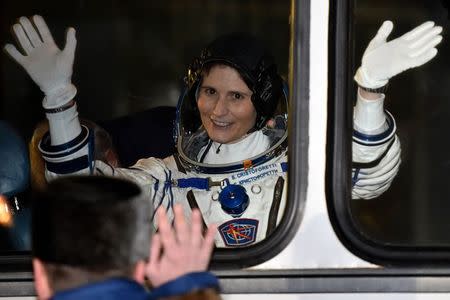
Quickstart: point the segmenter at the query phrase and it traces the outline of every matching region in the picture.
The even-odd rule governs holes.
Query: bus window
[[[336,220],[344,216],[348,221],[340,221],[342,233],[355,243],[352,247],[370,253],[369,257],[388,259],[392,263],[415,258],[431,258],[433,254],[426,254],[433,249],[448,250],[450,243],[448,215],[450,213],[448,175],[449,167],[447,137],[450,91],[445,88],[449,83],[449,45],[445,34],[449,27],[449,2],[444,0],[380,1],[355,0],[349,2],[349,23],[343,25],[350,34],[343,51],[347,57],[348,66],[344,67],[346,76],[347,99],[353,99],[353,103],[358,102],[351,92],[358,88],[357,70],[361,65],[365,49],[386,19],[392,21],[393,30],[387,37],[387,42],[396,39],[427,21],[434,21],[422,32],[443,26],[443,42],[434,47],[438,50],[436,56],[422,65],[414,66],[390,79],[386,89],[379,92],[385,94],[384,105],[386,110],[390,112],[395,120],[397,136],[401,145],[400,163],[396,177],[380,196],[368,199],[352,199],[348,193],[340,202],[334,182],[334,192],[330,196],[336,209]],[[341,174],[351,180],[347,185],[357,184],[369,186],[371,184],[354,173],[358,166],[353,165],[353,172],[347,167]],[[344,123],[352,120],[349,110],[340,112],[346,116]],[[346,155],[350,155],[350,144],[344,144],[342,149]],[[418,43],[433,43],[432,38],[426,37]],[[418,247],[424,251],[407,254]],[[383,62],[390,61],[387,52]],[[335,93],[335,100],[344,94]],[[347,132],[346,139],[351,140]],[[353,145],[353,157],[356,149]]]
[[[287,151],[287,100],[289,93],[287,86],[290,30],[289,18],[290,10],[290,1],[203,1],[130,1],[126,2],[114,1],[68,1],[62,11],[59,2],[52,0],[39,2],[39,7],[32,1],[21,2],[3,1],[1,5],[1,27],[0,40],[2,45],[9,43],[17,45],[9,29],[22,16],[43,15],[60,49],[64,45],[66,27],[73,26],[76,30],[77,43],[72,81],[77,88],[77,105],[82,125],[95,132],[95,149],[104,149],[103,154],[114,147],[116,155],[110,164],[129,168],[139,158],[154,156],[164,157],[174,152],[146,153],[140,150],[160,142],[174,151],[175,146],[184,147],[173,142],[173,122],[177,117],[175,108],[183,88],[187,67],[207,43],[222,34],[245,31],[259,37],[272,53],[280,75],[280,104],[273,108],[273,114],[260,127],[267,131],[270,138],[270,147]],[[273,232],[283,213],[284,207],[282,193],[287,194],[287,183],[281,174],[274,184],[277,189],[265,190],[265,185],[254,183],[255,180],[287,172],[287,161],[272,161],[270,166],[266,167],[264,162],[252,156],[242,164],[240,173],[231,173],[229,180],[230,188],[219,184],[212,187],[219,191],[207,199],[208,205],[212,203],[233,216],[229,221],[218,225],[221,238],[219,247],[233,248],[253,245]],[[16,129],[30,146],[32,165],[30,190],[43,187],[43,162],[41,158],[36,158],[38,141],[45,138],[44,134],[48,127],[42,107],[43,94],[18,64],[6,55],[1,55],[0,62],[2,73],[0,80],[0,118]],[[221,197],[233,199],[242,192],[251,204],[245,204],[243,210],[264,197],[274,198],[275,211],[281,212],[270,217],[264,216],[264,222],[224,208]],[[29,245],[24,249],[19,249],[2,241],[0,251],[29,250]],[[158,114],[153,114],[155,122],[149,124],[145,119],[145,111],[157,109]],[[267,216],[272,209],[270,205],[263,205]],[[215,153],[225,152],[226,146],[219,146]],[[195,192],[187,196],[190,205],[193,197],[197,196]],[[234,186],[245,185],[244,192]],[[128,132],[123,130],[124,124],[130,128]],[[180,159],[189,160],[189,155]]]

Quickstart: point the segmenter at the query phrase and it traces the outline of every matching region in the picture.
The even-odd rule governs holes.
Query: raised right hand
[[[200,210],[192,210],[191,225],[186,222],[182,206],[179,204],[174,204],[174,228],[171,227],[166,215],[165,208],[161,207],[157,210],[159,232],[154,235],[152,240],[150,252],[150,259],[145,271],[147,277],[151,282],[153,287],[157,287],[174,279],[189,273],[206,271],[208,267],[214,245],[214,237],[217,231],[217,225],[210,224],[207,231],[203,237],[202,220]]]
[[[71,84],[71,80],[76,44],[75,32],[74,28],[68,28],[66,36],[66,44],[62,52],[56,45],[46,23],[41,16],[36,15],[29,19],[25,17],[20,17],[19,22],[13,25],[12,28],[14,34],[25,55],[21,54],[13,44],[6,44],[4,48],[7,53],[18,63],[22,66],[34,81],[46,95],[43,102],[44,108],[49,109],[61,106],[73,99],[76,93],[76,88]]]

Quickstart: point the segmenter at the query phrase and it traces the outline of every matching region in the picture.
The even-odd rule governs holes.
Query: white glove
[[[359,86],[373,89],[385,86],[390,78],[408,69],[420,66],[432,59],[437,53],[435,46],[441,42],[442,38],[440,34],[443,27],[437,26],[431,21],[426,22],[400,37],[388,42],[386,40],[394,27],[392,21],[385,21],[369,44],[362,57],[362,63],[356,73],[354,78]]]
[[[57,47],[49,30],[44,20],[41,16],[36,15],[32,17],[35,28],[28,18],[22,16],[19,20],[19,23],[14,24],[12,28],[18,42],[26,55],[22,55],[13,44],[7,44],[4,48],[9,55],[22,66],[34,81],[46,95],[43,102],[44,108],[49,109],[60,107],[67,103],[75,97],[76,89],[71,83],[72,70],[76,45],[75,31],[73,28],[69,28],[66,35],[66,43],[65,47],[62,51]]]

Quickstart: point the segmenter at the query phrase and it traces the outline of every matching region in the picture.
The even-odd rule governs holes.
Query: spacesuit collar
[[[284,129],[273,129],[265,128],[258,131],[268,140],[269,146],[266,150],[252,156],[248,156],[244,159],[240,161],[236,161],[231,163],[218,163],[217,161],[213,164],[199,162],[199,154],[210,141],[210,140],[205,130],[202,126],[199,130],[190,136],[183,139],[179,139],[177,144],[178,156],[180,162],[186,171],[195,171],[200,173],[213,174],[219,174],[230,173],[244,170],[264,163],[279,155],[286,150],[287,144],[287,131]]]
[[[270,146],[269,137],[263,134],[262,131],[255,131],[236,142],[227,144],[223,144],[215,142],[212,142],[211,147],[204,146],[198,154],[198,159],[200,162],[200,158],[206,150],[207,152],[203,162],[209,164],[216,164],[219,162],[224,164],[231,163],[235,163],[260,154],[267,150]]]

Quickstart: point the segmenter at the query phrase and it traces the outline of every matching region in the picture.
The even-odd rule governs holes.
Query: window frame
[[[339,239],[350,251],[359,257],[373,263],[385,266],[397,266],[434,267],[438,266],[449,268],[446,274],[450,274],[450,247],[405,246],[395,245],[384,245],[372,239],[357,228],[354,222],[349,201],[351,201],[351,173],[353,118],[353,104],[347,100],[353,98],[348,96],[356,89],[350,73],[355,59],[351,42],[354,35],[352,26],[353,22],[352,15],[354,0],[336,0],[330,2],[329,43],[328,102],[326,178],[326,196],[330,220]]]

